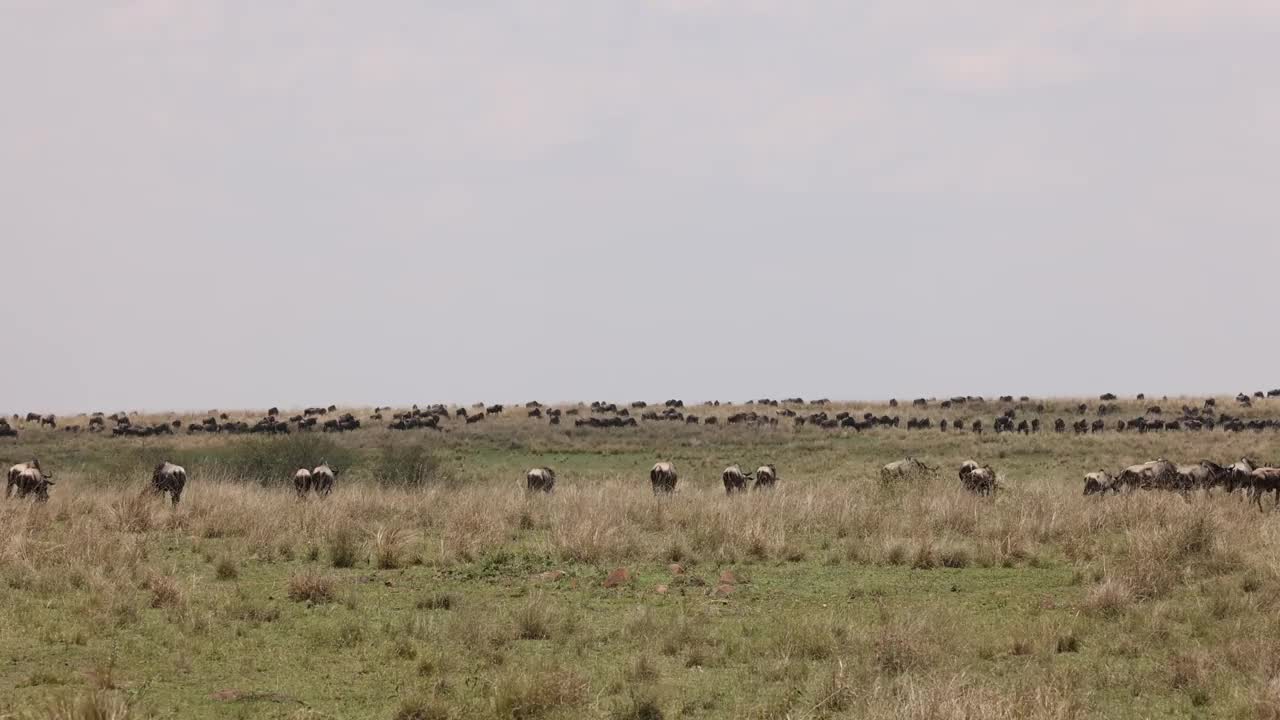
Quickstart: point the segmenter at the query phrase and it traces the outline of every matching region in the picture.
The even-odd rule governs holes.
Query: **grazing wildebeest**
[[[1206,491],[1223,484],[1230,473],[1230,469],[1206,460],[1194,465],[1177,467],[1177,481],[1178,489],[1185,493],[1191,491],[1202,489]]]
[[[7,472],[7,477],[9,481],[9,485],[11,488],[17,475],[29,467],[39,467],[38,460],[33,459],[33,460],[23,463],[16,464],[10,467]]]
[[[159,464],[154,470],[151,483],[153,492],[160,494],[169,493],[172,504],[176,506],[179,501],[187,480],[187,474],[184,468],[178,465],[166,461]]]
[[[1276,497],[1276,505],[1280,505],[1280,468],[1263,467],[1255,469],[1250,475],[1251,494],[1260,511],[1262,510],[1261,500],[1263,495],[1268,492],[1274,492]]]
[[[882,467],[880,474],[882,481],[887,482],[896,479],[901,479],[915,477],[936,472],[937,468],[928,466],[924,463],[912,457],[890,463]]]
[[[722,478],[726,494],[732,494],[736,492],[742,492],[746,490],[747,481],[751,478],[750,474],[745,474],[737,464],[727,467],[722,473]]]
[[[1176,467],[1170,462],[1161,457],[1155,460],[1125,468],[1116,479],[1117,484],[1131,489],[1137,487],[1144,489],[1158,488],[1162,489],[1172,487],[1176,479]]]
[[[983,424],[980,419],[975,419],[972,424],[972,431],[976,434],[982,434]]]
[[[46,484],[51,485],[52,474],[45,474],[41,468],[38,460],[34,459],[28,462],[16,464],[10,467],[7,473],[7,481],[5,493],[6,499],[14,488],[17,488],[16,497],[24,497],[32,492],[36,493],[38,499],[43,500],[47,499],[47,489]]]
[[[23,470],[11,481],[16,487],[16,497],[23,498],[33,494],[37,502],[44,502],[48,500],[48,487],[54,484],[50,475],[45,475],[41,469],[28,466]]]
[[[556,478],[554,471],[548,467],[532,468],[526,474],[526,491],[531,492],[540,491],[546,493],[552,493],[554,489]]]
[[[42,427],[46,425],[56,429],[56,416],[53,414],[49,414],[39,418],[39,425]]]
[[[299,468],[294,472],[293,480],[296,493],[300,498],[305,496],[311,490],[312,484],[312,474],[310,470],[306,468]]]
[[[339,474],[337,470],[333,469],[325,463],[323,463],[312,470],[312,486],[318,495],[323,496],[329,495],[333,488],[336,475]]]
[[[1084,477],[1084,488],[1083,495],[1100,494],[1104,494],[1109,491],[1115,492],[1119,492],[1119,489],[1115,482],[1115,478],[1106,471],[1101,469],[1097,472],[1087,473]]]
[[[995,472],[988,466],[974,468],[961,478],[966,489],[978,495],[987,496],[991,495],[997,488],[997,481]]]
[[[1251,474],[1259,466],[1256,462],[1249,458],[1245,457],[1233,464],[1228,469],[1228,474],[1226,478],[1226,487],[1228,492],[1233,492],[1238,489],[1244,488],[1248,490],[1251,486]]]
[[[669,462],[658,462],[651,468],[650,475],[651,484],[655,494],[662,493],[673,493],[678,479],[674,465]]]
[[[757,490],[773,488],[777,484],[778,478],[778,474],[775,466],[771,464],[759,466],[755,472],[755,481],[753,489]]]

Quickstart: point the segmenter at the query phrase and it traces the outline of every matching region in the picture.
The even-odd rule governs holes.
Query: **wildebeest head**
[[[1086,474],[1084,478],[1084,486],[1083,495],[1104,494],[1109,490],[1113,490],[1114,480],[1110,474],[1104,469],[1100,469],[1099,471]]]

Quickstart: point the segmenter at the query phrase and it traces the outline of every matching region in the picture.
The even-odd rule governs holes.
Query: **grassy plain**
[[[9,499],[0,512],[0,717],[355,718],[1139,718],[1164,716],[1280,719],[1280,515],[1260,513],[1237,496],[1146,492],[1108,498],[1082,498],[1082,473],[1165,456],[1177,462],[1278,457],[1272,432],[999,436],[883,429],[860,434],[781,425],[763,428],[647,423],[632,429],[555,428],[523,417],[522,410],[469,427],[453,421],[446,432],[368,430],[270,439],[220,436],[127,439],[24,429],[18,440],[0,440],[0,460],[40,459],[58,482],[47,505]],[[291,468],[325,459],[339,467],[338,489],[330,499],[298,501],[285,486]],[[730,462],[752,467],[775,462],[782,478],[776,491],[725,498],[718,474]],[[150,467],[162,457],[187,465],[192,480],[177,509],[143,492]],[[963,493],[953,469],[969,457],[995,466],[1006,489],[991,500]],[[884,487],[878,467],[909,454],[943,467],[937,477]],[[673,460],[680,473],[679,493],[667,499],[651,495],[646,470],[657,460]],[[522,471],[537,464],[556,468],[560,481],[553,496],[525,496]],[[991,418],[1006,405],[952,411],[849,407],[909,416]],[[1055,401],[1041,417],[1074,419],[1070,401]],[[1280,414],[1280,401],[1265,401],[1244,415]],[[1131,403],[1114,417],[1141,414]]]

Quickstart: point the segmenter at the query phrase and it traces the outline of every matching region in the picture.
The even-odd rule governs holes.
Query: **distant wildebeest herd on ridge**
[[[714,413],[721,407],[720,401],[703,402],[704,411],[695,412],[679,400],[667,400],[660,410],[642,401],[625,406],[601,401],[569,407],[548,407],[534,400],[524,404],[524,418],[558,427],[564,418],[571,417],[575,428],[637,428],[641,422],[674,422],[689,425],[728,425],[776,427],[786,420],[795,428],[865,431],[881,428],[982,433],[988,428],[997,433],[1036,434],[1049,427],[1056,433],[1092,434],[1107,431],[1126,432],[1229,431],[1280,429],[1280,418],[1244,418],[1218,409],[1213,398],[1172,411],[1158,404],[1147,405],[1140,416],[1107,420],[1121,411],[1114,393],[1101,394],[1098,405],[1079,403],[1070,409],[1077,419],[1028,417],[1047,413],[1046,403],[1033,401],[1028,397],[1000,396],[996,402],[1002,405],[995,416],[973,417],[990,411],[993,403],[982,397],[958,396],[940,401],[920,397],[911,402],[912,412],[922,412],[935,405],[951,417],[909,416],[870,413],[828,412],[829,399],[805,401],[801,398],[751,400],[745,408],[722,417]],[[478,404],[468,408],[435,404],[392,413],[390,407],[377,407],[363,420],[350,412],[339,413],[336,405],[309,407],[286,420],[274,406],[256,421],[235,419],[213,410],[200,422],[186,422],[185,434],[284,434],[313,431],[348,432],[372,425],[400,431],[419,429],[442,431],[456,421],[468,426],[509,412],[508,406]],[[88,417],[87,425],[63,423],[63,431],[100,433],[115,437],[149,437],[183,432],[183,420],[173,419],[156,423],[136,422],[137,413],[118,412],[108,415],[97,411]],[[53,414],[28,413],[0,419],[0,437],[17,437],[19,426],[59,428],[59,419]],[[1234,401],[1242,408],[1252,407],[1255,400],[1280,397],[1280,389],[1237,395]],[[896,400],[888,401],[891,409],[900,406]]]

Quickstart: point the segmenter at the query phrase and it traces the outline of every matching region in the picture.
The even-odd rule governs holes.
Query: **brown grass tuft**
[[[335,597],[335,580],[330,576],[309,570],[295,575],[290,578],[287,589],[288,595],[293,601],[315,604],[325,604],[333,601]]]
[[[503,674],[494,682],[491,706],[497,717],[521,720],[541,717],[555,710],[562,710],[579,705],[586,697],[588,684],[579,676],[567,670],[543,671],[532,671],[520,669],[513,669]]]

